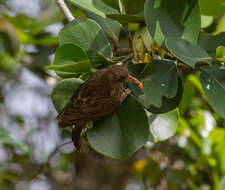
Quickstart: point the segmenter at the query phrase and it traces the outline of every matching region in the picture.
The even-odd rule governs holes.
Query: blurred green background
[[[179,107],[180,117],[176,135],[166,141],[154,144],[148,143],[143,149],[124,161],[116,161],[108,159],[92,151],[86,144],[83,153],[79,154],[75,153],[73,145],[70,141],[70,132],[65,130],[59,130],[55,119],[57,114],[52,104],[50,97],[51,92],[58,79],[53,72],[44,70],[44,66],[49,65],[54,57],[54,52],[57,46],[57,35],[59,31],[66,23],[62,14],[56,5],[54,0],[0,0],[0,190],[51,190],[132,190],[153,189],[162,190],[166,189],[177,190],[181,189],[208,190],[212,189],[216,190],[225,189],[225,122],[210,107],[206,101],[197,74],[190,75],[185,79],[183,99]],[[202,31],[217,33],[225,30],[225,16],[202,16]],[[79,14],[78,8],[75,14]],[[68,144],[60,147],[64,143]]]

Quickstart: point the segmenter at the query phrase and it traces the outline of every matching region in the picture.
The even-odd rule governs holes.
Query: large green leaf
[[[116,113],[111,116],[95,121],[92,129],[88,130],[87,135],[87,139],[91,147],[99,153],[111,158],[116,159],[124,159],[131,155],[143,146],[147,141],[149,137],[149,128],[148,119],[146,114],[143,108],[138,101],[133,98],[132,96],[128,96],[128,97],[123,103]]]
[[[179,59],[192,67],[195,67],[195,64],[198,62],[204,62],[210,64],[210,59],[211,59],[207,53],[200,47],[189,42],[185,40],[178,38],[171,37],[166,40],[166,45],[169,51],[175,56]]]
[[[178,76],[178,84],[177,93],[175,97],[171,98],[170,99],[163,96],[162,101],[162,105],[161,107],[157,107],[153,105],[150,105],[148,109],[149,112],[156,114],[165,113],[170,111],[176,108],[180,103],[182,98],[183,92],[183,85],[182,81]]]
[[[144,104],[148,109],[149,105],[153,105],[157,107],[161,107],[162,105],[162,100],[163,96],[168,98],[172,98],[176,96],[177,92],[178,84],[178,78],[175,64],[171,61],[167,60],[154,60],[146,66],[144,70],[141,74],[141,80],[143,83],[143,90],[145,95],[144,100]]]
[[[129,71],[132,75],[132,76],[136,76],[134,77],[139,78],[141,73],[142,73],[147,64],[145,63],[140,63],[136,64],[131,64],[127,66],[127,67]]]
[[[69,101],[72,96],[83,82],[82,80],[75,78],[69,78],[71,79],[66,79],[59,81],[53,90],[51,96],[54,106],[58,113],[59,112],[60,112]]]
[[[202,66],[201,68],[202,72],[200,78],[201,83],[204,91],[208,99],[210,104],[215,111],[221,116],[224,118],[225,118],[225,72],[225,67],[219,64],[214,64],[216,65],[208,66]]]
[[[178,118],[179,114],[177,110],[177,109],[174,110],[167,113],[161,114],[155,115],[157,114],[151,114],[149,115],[150,131],[151,135],[150,136],[150,141],[154,142],[163,141],[169,138],[175,134],[177,125],[178,123]]]
[[[225,0],[199,0],[200,3],[201,13],[205,15],[212,15],[212,16],[216,15],[220,15],[224,13],[225,13]]]
[[[197,0],[190,0],[186,1],[182,0],[147,0],[145,4],[144,11],[145,18],[146,24],[151,35],[156,42],[161,46],[165,38],[172,37],[181,37],[193,43],[197,44],[198,39],[200,31],[201,20],[200,13],[200,9]]]
[[[72,3],[73,3],[77,6],[83,9],[85,9],[94,13],[100,16],[105,18],[106,17],[105,14],[115,14],[119,12],[115,9],[114,9],[103,2],[104,1],[98,0],[68,0]]]
[[[60,45],[61,45],[65,43],[72,43],[80,47],[86,51],[87,51],[89,57],[92,63],[93,62],[97,62],[107,60],[111,60],[113,55],[112,50],[110,46],[110,44],[101,28],[97,23],[92,20],[88,19],[76,19],[67,25],[64,29],[60,31],[59,36],[59,41]]]
[[[121,23],[127,23],[131,22],[138,23],[142,23],[144,22],[144,18],[140,16],[125,14],[127,15],[123,14],[109,14],[105,16],[107,16],[107,17],[120,22]]]
[[[112,39],[118,41],[119,39],[119,35],[121,27],[122,27],[121,24],[116,21],[112,21],[112,20],[107,18],[103,18],[91,12],[87,11],[85,11],[87,16],[97,22],[102,28],[105,33]]]
[[[216,56],[216,50],[218,46],[225,46],[225,32],[221,32],[221,33],[217,35],[213,35],[209,33],[207,34],[205,34],[200,36],[199,46],[201,46],[208,54],[212,56]]]
[[[64,44],[58,48],[55,54],[55,58],[53,64],[53,65],[46,66],[46,69],[51,69],[57,71],[61,71],[56,73],[63,77],[68,73],[65,72],[70,72],[67,74],[71,75],[73,73],[89,72],[91,68],[91,65],[88,58],[87,54],[79,47],[73,44],[71,44],[67,43],[69,44]]]

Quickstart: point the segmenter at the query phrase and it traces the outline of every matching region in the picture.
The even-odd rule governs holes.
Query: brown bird
[[[117,110],[126,97],[131,93],[130,89],[125,89],[122,85],[126,82],[133,82],[139,84],[139,87],[142,88],[142,84],[135,78],[130,75],[128,70],[125,66],[119,65],[113,65],[106,68],[100,70],[94,74],[84,83],[78,88],[68,103],[59,114],[57,117],[58,121],[59,127],[62,128],[74,125],[76,126],[73,130],[72,134],[72,138],[75,146],[79,151],[82,139],[81,136],[83,129],[93,121],[100,118],[113,113]]]

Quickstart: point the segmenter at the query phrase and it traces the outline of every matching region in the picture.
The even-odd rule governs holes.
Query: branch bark
[[[133,58],[133,53],[130,54],[126,57],[117,63],[115,64],[120,65],[124,65],[125,63]]]
[[[64,0],[56,0],[57,3],[60,9],[61,9],[68,21],[69,22],[70,22],[75,19],[74,17],[65,3]]]

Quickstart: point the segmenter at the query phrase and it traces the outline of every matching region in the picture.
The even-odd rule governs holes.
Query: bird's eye
[[[125,76],[120,76],[120,81],[124,81],[126,78]]]

